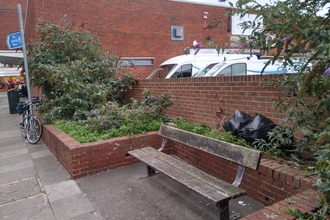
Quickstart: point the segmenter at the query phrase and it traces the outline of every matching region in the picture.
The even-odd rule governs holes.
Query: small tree
[[[52,120],[62,118],[70,119],[74,118],[79,119],[83,119],[88,112],[96,106],[109,101],[125,102],[125,90],[132,83],[134,79],[132,75],[127,74],[126,69],[119,67],[119,57],[101,49],[100,43],[96,36],[84,29],[84,24],[78,27],[74,26],[73,22],[68,22],[65,17],[57,25],[46,21],[39,21],[36,27],[38,36],[28,47],[29,56],[28,59],[28,66],[31,79],[32,85],[40,88],[44,97],[43,104],[41,108],[47,119]]]
[[[274,57],[272,61],[276,60],[283,55],[283,64],[295,68],[297,74],[283,75],[278,81],[274,81],[270,84],[278,88],[280,92],[286,94],[280,96],[275,105],[279,111],[288,113],[287,121],[294,131],[300,130],[304,137],[300,139],[300,144],[301,150],[308,150],[315,153],[315,157],[317,160],[318,187],[322,193],[321,203],[322,207],[318,213],[311,214],[310,219],[328,219],[330,211],[329,205],[330,199],[330,185],[329,181],[330,175],[330,64],[330,32],[329,28],[330,18],[329,9],[322,17],[319,13],[322,9],[330,1],[324,0],[293,0],[275,1],[271,4],[260,5],[257,0],[238,0],[236,4],[236,9],[218,19],[235,14],[242,16],[249,14],[256,14],[256,19],[250,22],[244,22],[242,25],[243,30],[249,28],[253,29],[252,34],[249,38],[251,45],[262,45],[262,48],[268,49]],[[276,36],[275,38],[266,42],[264,37],[268,35]],[[297,51],[301,55],[298,60],[294,55]],[[302,213],[297,212],[298,216],[303,219]],[[214,25],[220,22],[215,20]],[[275,45],[274,49],[270,48]],[[211,24],[210,27],[215,26]]]

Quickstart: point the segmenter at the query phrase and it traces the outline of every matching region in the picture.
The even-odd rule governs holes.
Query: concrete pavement
[[[189,190],[161,174],[150,178],[137,179],[145,174],[145,166],[140,163],[125,167],[104,172],[91,176],[73,180],[66,171],[41,141],[35,145],[31,145],[22,136],[19,129],[19,114],[10,114],[6,93],[0,93],[0,219],[31,219],[35,220],[56,219],[60,220],[64,219],[91,220],[95,219],[138,220],[149,220],[153,219],[162,220],[193,220],[216,219],[213,203]],[[234,214],[246,215],[263,208],[264,206],[246,196],[230,201],[230,211]]]
[[[36,220],[75,219],[104,219],[92,201],[91,202],[78,185],[76,181],[72,180],[67,172],[50,152],[42,142],[35,145],[30,145],[22,136],[18,126],[20,119],[18,114],[10,114],[9,110],[7,93],[0,93],[0,219],[17,219],[21,220],[30,219]]]

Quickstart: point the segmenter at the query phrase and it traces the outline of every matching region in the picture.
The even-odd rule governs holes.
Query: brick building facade
[[[99,37],[102,47],[126,59],[133,59],[137,65],[131,70],[138,78],[143,79],[147,77],[155,67],[168,58],[184,53],[185,48],[192,47],[192,41],[203,42],[208,36],[212,36],[211,40],[220,44],[230,43],[230,32],[227,32],[228,27],[228,23],[226,19],[215,28],[211,30],[203,28],[214,18],[216,18],[225,13],[227,8],[218,6],[214,6],[179,2],[167,0],[142,0],[138,1],[118,0],[81,1],[65,0],[52,1],[50,0],[28,0],[21,6],[25,13],[22,18],[26,18],[25,25],[25,38],[27,43],[36,35],[34,27],[38,19],[44,19],[51,22],[58,23],[66,14],[66,19],[74,21],[77,26],[84,23],[86,28]],[[6,32],[1,34],[0,49],[8,49],[4,42],[7,32],[18,31],[17,5],[16,2],[9,2],[4,0],[0,0],[1,9],[6,10],[1,12],[1,26],[9,20]],[[183,40],[171,40],[171,26],[179,26],[183,27]],[[150,61],[149,65],[138,61]],[[207,19],[204,17],[207,12]]]
[[[21,4],[22,16],[25,20],[26,16],[27,1],[23,2],[18,0],[10,1],[4,0],[0,0],[0,50],[8,50],[8,48],[6,43],[6,39],[7,35],[11,33],[18,32],[19,30],[19,22],[17,8],[17,3]]]

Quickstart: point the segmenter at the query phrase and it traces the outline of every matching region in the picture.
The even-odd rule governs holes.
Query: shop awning
[[[21,69],[17,70],[19,69],[16,67],[12,68],[0,68],[0,77],[4,77],[8,76],[6,77],[15,76],[20,76],[20,73]]]
[[[23,55],[22,51],[10,50],[0,50],[0,63],[4,65],[11,65],[9,66],[16,65],[20,65],[23,59]]]

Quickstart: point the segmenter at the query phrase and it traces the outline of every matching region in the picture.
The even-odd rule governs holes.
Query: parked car
[[[198,72],[193,75],[193,77],[203,77],[211,68],[219,63],[220,62],[214,62],[216,63],[212,63],[207,65],[203,68],[198,71]]]
[[[147,79],[168,78],[191,77],[204,67],[210,64],[221,62],[228,60],[240,59],[251,60],[256,60],[258,59],[256,55],[238,54],[199,54],[195,55],[191,54],[186,55],[182,55],[171,58],[165,61],[148,76]]]
[[[260,59],[262,60],[231,60],[219,63],[213,66],[204,76],[222,76],[245,75],[260,75],[261,73],[266,74],[275,74],[292,73],[295,71],[291,68],[292,69],[282,66],[284,65],[280,62],[275,62],[274,64],[270,64],[265,67],[266,63],[267,65],[268,60]]]

